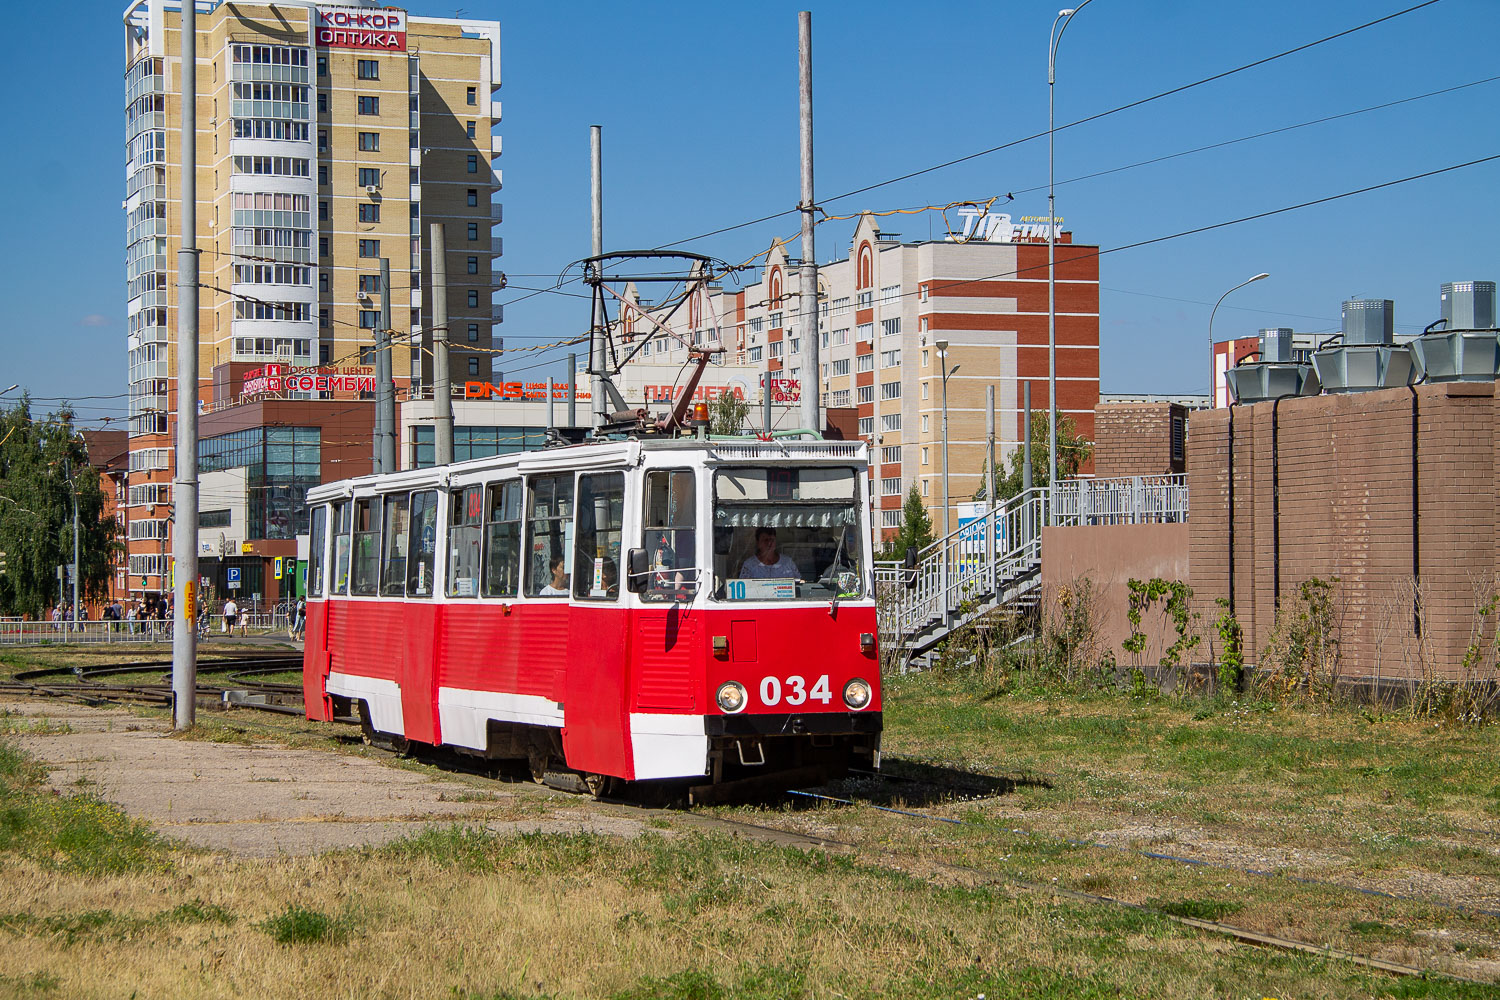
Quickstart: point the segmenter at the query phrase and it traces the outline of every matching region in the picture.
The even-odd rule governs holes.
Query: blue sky
[[[1101,382],[1104,392],[1206,392],[1208,310],[1223,291],[1262,270],[1273,276],[1231,295],[1215,320],[1219,339],[1281,324],[1306,331],[1336,331],[1342,299],[1355,296],[1394,298],[1398,330],[1414,332],[1438,317],[1441,281],[1500,278],[1496,233],[1500,160],[1203,234],[1112,252],[1116,248],[1499,154],[1498,80],[1418,101],[1071,183],[1070,178],[1480,81],[1500,73],[1493,58],[1500,6],[1488,0],[1444,1],[1274,62],[1057,134],[1058,211],[1079,242],[1101,244]],[[805,4],[486,4],[468,0],[465,14],[500,19],[502,26],[505,244],[507,347],[549,341],[587,328],[588,300],[547,293],[516,301],[589,251],[588,126],[604,125],[606,249],[656,246],[792,208],[798,200],[796,14]],[[839,201],[833,196],[1047,129],[1046,44],[1057,3],[1016,0],[1005,4],[813,3],[817,197],[831,215],[1014,194],[1013,215],[1046,212],[1046,142],[1040,139]],[[21,381],[46,408],[72,397],[85,419],[124,415],[122,4],[81,2],[14,22],[13,72],[32,83],[10,105],[14,146],[0,164],[13,223],[0,251],[8,310],[0,387]],[[1060,49],[1056,98],[1059,127],[1408,8],[1419,0],[1236,3],[1095,0],[1073,20]],[[730,261],[747,258],[799,226],[794,215],[685,245]],[[820,260],[845,252],[852,223],[827,223],[817,233]],[[893,219],[886,229],[922,239],[942,222],[927,215]],[[413,13],[452,16],[455,7],[412,4]]]

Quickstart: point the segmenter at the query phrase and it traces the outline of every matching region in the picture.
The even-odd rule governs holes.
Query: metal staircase
[[[933,650],[953,632],[1000,610],[1023,613],[1036,605],[1040,591],[1041,531],[1047,520],[1048,488],[1033,489],[999,505],[921,550],[914,570],[898,564],[881,564],[876,571],[881,593],[880,635],[885,648],[894,653],[903,670],[927,665]]]

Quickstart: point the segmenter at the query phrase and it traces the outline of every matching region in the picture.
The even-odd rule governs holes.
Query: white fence
[[[1054,523],[1063,526],[1138,524],[1145,523],[1185,523],[1188,519],[1188,488],[1185,474],[1098,479],[1073,479],[1060,481],[1052,492]]]

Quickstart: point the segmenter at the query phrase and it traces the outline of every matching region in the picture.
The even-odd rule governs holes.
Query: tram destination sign
[[[318,7],[315,12],[315,34],[317,46],[324,47],[396,51],[406,51],[406,14],[399,10],[343,7]]]

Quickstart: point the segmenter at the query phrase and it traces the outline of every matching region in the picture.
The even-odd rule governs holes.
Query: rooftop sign
[[[344,7],[322,7],[315,10],[315,33],[317,46],[363,49],[406,51],[406,14],[400,10]]]
[[[1045,216],[1022,216],[1018,222],[1013,222],[1010,214],[981,212],[977,207],[967,206],[958,209],[956,213],[964,221],[961,233],[947,233],[946,240],[950,242],[980,242],[1013,243],[1047,241],[1050,229],[1055,227],[1060,233],[1063,219],[1059,217],[1051,219],[1052,226],[1048,226],[1049,218]]]
[[[263,367],[246,372],[242,381],[241,396],[292,391],[321,392],[375,392],[375,380],[373,369],[368,366],[331,366],[294,368],[280,364],[268,364]]]

